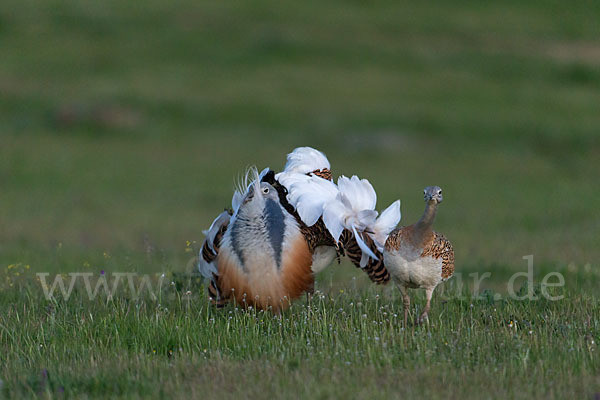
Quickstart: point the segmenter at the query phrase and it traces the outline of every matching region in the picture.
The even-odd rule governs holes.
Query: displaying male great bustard
[[[290,301],[312,288],[315,274],[329,265],[337,255],[346,254],[358,266],[364,269],[375,283],[386,283],[390,278],[383,264],[383,245],[388,234],[400,220],[400,202],[395,202],[379,216],[375,210],[376,194],[368,181],[353,178],[339,177],[337,185],[331,181],[330,165],[324,154],[312,148],[304,147],[290,152],[284,171],[276,175],[267,168],[259,174],[254,169],[243,187],[235,191],[232,201],[232,209],[219,215],[205,233],[207,237],[202,248],[198,267],[202,275],[210,279],[209,294],[213,302],[219,306],[232,299],[242,305],[254,305],[260,308],[271,308],[276,312],[288,306]]]
[[[390,233],[385,244],[384,255],[384,262],[386,267],[403,295],[404,319],[405,326],[410,306],[409,288],[424,288],[426,293],[426,305],[419,319],[419,323],[427,319],[433,292],[437,285],[451,277],[454,271],[454,252],[450,241],[443,235],[432,230],[438,206],[443,201],[442,190],[439,186],[431,186],[424,189],[424,197],[426,204],[424,213],[418,222],[412,225],[396,229]]]

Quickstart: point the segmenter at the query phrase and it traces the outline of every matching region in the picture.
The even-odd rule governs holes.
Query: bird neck
[[[434,202],[428,202],[425,208],[423,215],[415,225],[415,237],[417,240],[417,242],[421,242],[432,232],[432,228],[435,218],[437,211],[437,203],[433,201]]]

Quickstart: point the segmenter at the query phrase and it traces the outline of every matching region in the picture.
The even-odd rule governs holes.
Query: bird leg
[[[410,307],[410,297],[409,297],[407,288],[403,286],[399,286],[399,288],[401,292],[403,297],[404,315],[404,328],[408,327],[407,326],[408,315]]]
[[[311,301],[315,291],[315,282],[313,279],[312,281],[308,287],[305,292],[306,294],[306,298],[307,304],[310,304]]]
[[[430,309],[432,295],[434,288],[427,288],[426,291],[426,304],[422,314],[421,315],[419,319],[419,323],[422,323],[426,321],[429,322],[428,317],[428,313]]]

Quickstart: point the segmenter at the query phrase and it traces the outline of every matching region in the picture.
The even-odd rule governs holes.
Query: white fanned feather
[[[383,252],[383,247],[391,231],[394,230],[401,220],[400,199],[394,202],[380,214],[375,223],[371,228],[372,233],[368,234],[374,239],[379,251]]]
[[[287,161],[283,172],[281,172],[275,175],[275,179],[289,191],[291,190],[291,186],[298,182],[306,181],[313,176],[306,175],[316,170],[330,169],[330,164],[327,158],[322,152],[310,147],[300,147],[295,149],[287,155]]]
[[[342,176],[338,180],[337,185],[339,192],[334,200],[326,203],[324,207],[323,218],[325,225],[336,241],[338,241],[344,229],[348,229],[352,231],[363,254],[361,261],[361,266],[364,267],[368,261],[369,257],[377,260],[378,258],[370,248],[365,244],[363,239],[358,232],[362,232],[369,231],[376,223],[378,214],[375,210],[376,200],[376,194],[371,184],[365,179],[360,179],[356,176],[349,178]]]
[[[317,178],[312,176],[304,174],[296,173],[291,173],[283,172],[275,175],[275,179],[282,185],[290,192],[292,187],[296,184],[300,183],[300,184],[309,182],[312,179]]]
[[[329,203],[335,200],[339,192],[336,185],[332,182],[316,176],[312,177],[301,175],[309,179],[298,180],[289,188],[288,201],[297,211],[302,221],[308,226],[314,225],[323,214],[325,206]]]
[[[374,210],[376,205],[377,198],[376,193],[373,187],[367,179],[361,179],[355,175],[349,178],[342,176],[338,180],[338,187],[341,193],[343,193],[347,198],[351,200],[353,208],[357,210]]]
[[[287,161],[284,170],[287,173],[295,173],[306,174],[315,171],[315,170],[330,169],[330,164],[326,156],[322,152],[310,147],[300,147],[295,149],[287,155]]]

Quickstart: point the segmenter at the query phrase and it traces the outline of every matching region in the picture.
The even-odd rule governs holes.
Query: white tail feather
[[[347,210],[345,206],[341,202],[337,200],[327,204],[324,209],[323,216],[323,220],[327,229],[334,239],[337,244],[343,231],[345,227],[345,217]]]
[[[360,265],[363,269],[366,265],[369,257],[373,258],[374,260],[378,260],[378,258],[373,252],[366,244],[362,238],[358,233],[356,229],[357,228],[352,227],[352,230],[354,234],[356,240],[358,244],[362,251],[362,255],[360,263]]]
[[[291,187],[297,183],[304,183],[311,180],[314,177],[304,174],[297,173],[291,172],[282,172],[275,175],[275,179],[282,185],[290,192],[291,191]]]
[[[376,255],[366,244],[358,232],[370,232],[376,224],[378,214],[375,210],[376,202],[376,194],[371,184],[365,179],[360,179],[356,176],[349,178],[343,176],[338,179],[338,186],[339,192],[335,199],[325,204],[324,208],[323,219],[328,230],[337,242],[344,229],[348,229],[352,231],[362,252],[361,267],[366,266],[369,258],[378,259]]]
[[[373,187],[367,179],[361,179],[355,175],[350,178],[343,176],[338,178],[338,185],[339,191],[345,195],[349,199],[350,199],[355,210],[374,210],[376,205],[377,198],[376,193]]]
[[[323,214],[325,206],[334,200],[338,194],[338,189],[334,183],[320,177],[301,175],[309,179],[299,179],[289,188],[288,200],[291,205],[295,207],[302,221],[309,226],[313,226]]]
[[[371,230],[373,233],[369,235],[375,240],[378,250],[383,251],[383,248],[388,236],[392,230],[396,228],[401,219],[400,200],[397,200],[391,204],[388,208],[385,209],[377,219]]]
[[[295,173],[306,174],[317,170],[330,169],[330,164],[326,156],[322,152],[310,147],[300,147],[295,149],[287,155],[287,161],[285,167],[284,172],[291,172]]]
[[[360,231],[364,231],[374,224],[377,216],[375,209],[376,201],[376,194],[371,184],[365,179],[361,180],[355,176],[348,178],[343,176],[338,179],[338,186],[339,192],[335,199],[325,204],[324,208],[324,212],[327,216],[324,220],[329,231],[336,238],[339,231],[340,224],[345,228],[351,230],[354,228]]]

